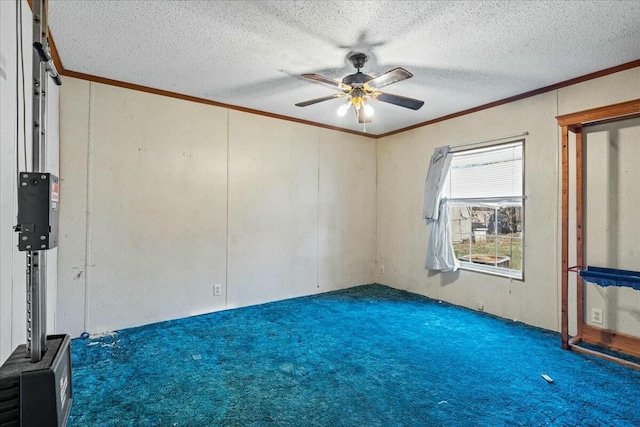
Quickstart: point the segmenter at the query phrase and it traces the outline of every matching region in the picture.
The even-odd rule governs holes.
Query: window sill
[[[471,271],[493,275],[517,280],[523,281],[523,272],[516,270],[511,270],[492,266],[475,264],[470,262],[460,261],[460,269],[463,270]]]

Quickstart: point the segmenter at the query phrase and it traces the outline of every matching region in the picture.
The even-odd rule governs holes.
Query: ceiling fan
[[[419,110],[425,102],[415,99],[383,92],[377,89],[413,77],[410,72],[402,68],[395,68],[377,77],[373,77],[360,72],[369,57],[362,53],[353,53],[348,56],[349,60],[358,71],[343,78],[341,82],[333,79],[316,74],[301,74],[302,78],[325,84],[342,92],[336,94],[313,99],[295,104],[300,107],[304,107],[336,98],[349,97],[348,102],[340,106],[337,112],[339,116],[344,116],[352,105],[354,108],[358,123],[369,123],[374,113],[369,101],[374,100],[385,102],[414,110]]]

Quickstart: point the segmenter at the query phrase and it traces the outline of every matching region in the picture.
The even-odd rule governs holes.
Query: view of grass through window
[[[456,206],[451,208],[451,226],[453,246],[456,256],[460,261],[480,265],[519,271],[522,269],[522,206],[497,207],[477,206],[468,205],[466,206]]]

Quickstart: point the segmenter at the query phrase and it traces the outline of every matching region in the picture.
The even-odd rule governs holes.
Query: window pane
[[[521,270],[522,256],[522,240],[518,238],[513,238],[497,237],[497,246],[498,250],[497,253],[499,257],[508,258],[509,260],[509,265],[504,267],[516,270]]]
[[[453,235],[453,246],[455,255],[459,260],[463,256],[471,254],[471,235]]]
[[[490,215],[488,227],[491,234],[505,235],[509,235],[512,237],[522,237],[516,234],[522,231],[522,206],[511,206],[509,207],[502,207],[498,208]]]
[[[453,247],[457,258],[465,265],[472,265],[477,268],[489,267],[493,269],[504,269],[507,273],[514,270],[521,271],[522,267],[522,206],[511,206],[501,207],[488,205],[484,206],[472,205],[453,205],[451,209],[451,226]]]

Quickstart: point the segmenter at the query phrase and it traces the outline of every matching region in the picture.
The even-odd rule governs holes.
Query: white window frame
[[[521,227],[520,236],[512,239],[519,239],[521,243],[520,253],[521,257],[519,270],[515,270],[510,268],[498,267],[494,265],[475,263],[458,258],[460,269],[511,278],[518,280],[524,280],[524,271],[525,249],[524,240],[525,238],[524,227],[526,217],[525,210],[524,184],[525,170],[525,139],[518,139],[497,144],[485,145],[479,148],[467,149],[457,151],[453,151],[454,161],[456,154],[467,154],[473,151],[478,151],[489,148],[497,148],[501,146],[508,147],[518,143],[522,149],[522,160],[521,164],[522,182],[521,196],[505,195],[496,195],[496,197],[460,198],[451,198],[450,176],[447,175],[445,194],[448,203],[451,221],[453,220],[452,208],[464,206],[473,207],[487,207],[496,208],[518,206],[521,210]],[[497,215],[496,217],[496,230],[494,235],[498,236],[497,223]],[[469,236],[473,235],[472,229]],[[453,230],[453,223],[450,228]],[[495,255],[497,255],[497,245]],[[458,234],[467,234],[465,233],[455,233]]]

